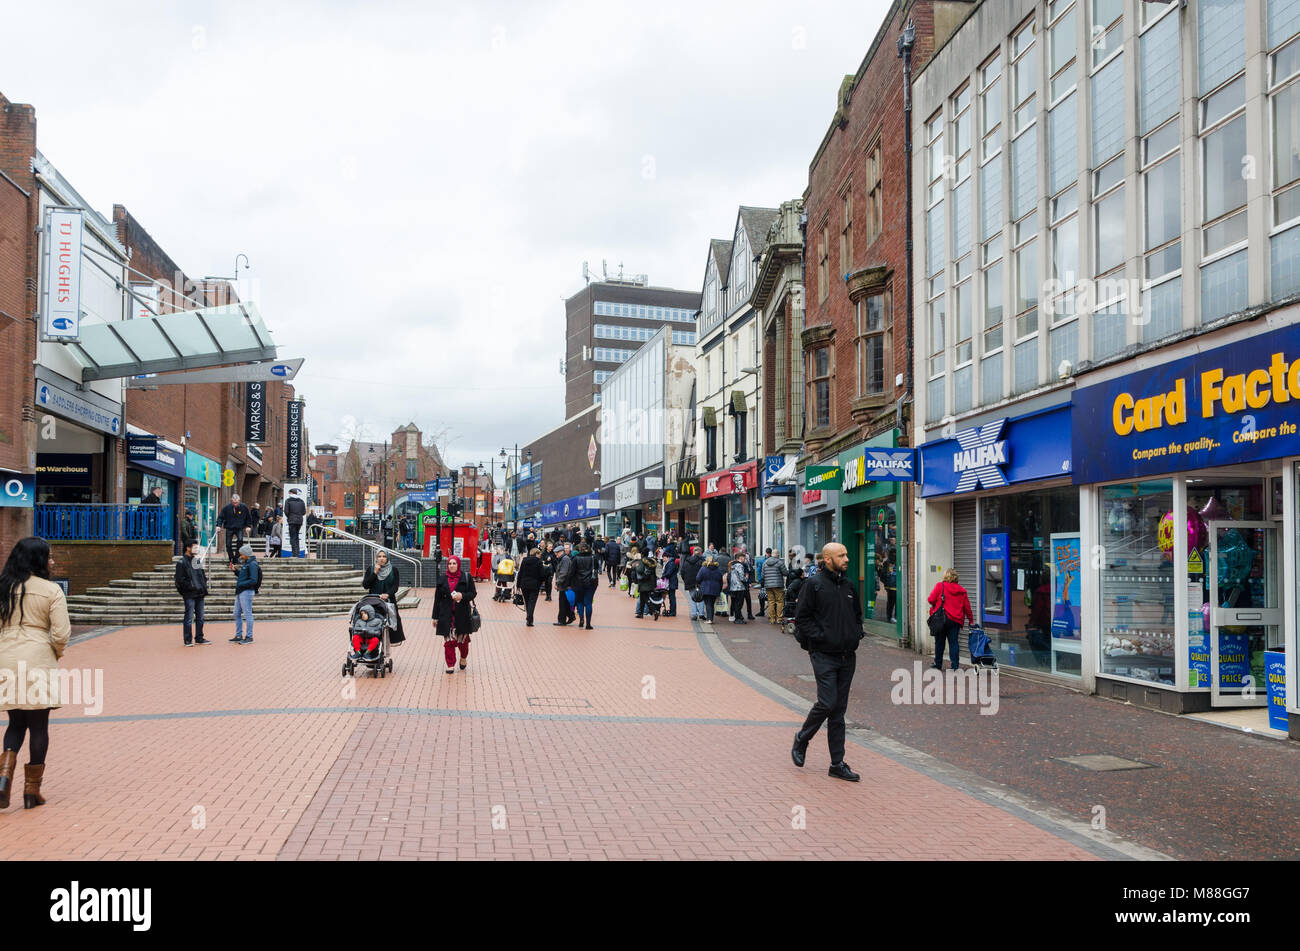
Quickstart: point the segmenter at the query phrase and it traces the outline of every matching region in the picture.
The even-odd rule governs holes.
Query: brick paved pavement
[[[394,650],[395,672],[386,679],[339,676],[346,643],[342,620],[268,622],[257,626],[254,646],[228,645],[234,625],[208,623],[215,646],[182,648],[178,629],[129,627],[73,644],[64,664],[104,670],[103,712],[95,717],[68,706],[55,715],[43,808],[0,812],[0,860],[19,858],[917,858],[1094,858],[1120,854],[1095,840],[935,773],[924,764],[852,744],[847,759],[864,777],[856,786],[828,778],[825,741],[813,742],[804,771],[792,767],[787,749],[801,714],[736,676],[684,618],[636,622],[628,598],[604,587],[597,594],[595,631],[551,627],[548,613],[530,630],[516,607],[483,599],[484,628],[472,645],[468,672],[446,675],[426,607],[404,617],[409,642]]]

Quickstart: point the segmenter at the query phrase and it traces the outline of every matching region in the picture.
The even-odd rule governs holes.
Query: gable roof
[[[739,206],[738,227],[743,227],[749,243],[751,256],[759,257],[766,248],[768,234],[773,223],[780,215],[780,209],[746,206]]]
[[[733,242],[729,240],[719,239],[711,239],[710,250],[718,271],[720,286],[726,286]]]

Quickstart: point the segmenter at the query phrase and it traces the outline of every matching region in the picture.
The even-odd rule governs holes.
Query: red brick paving
[[[228,645],[234,623],[208,623],[214,646],[183,648],[176,628],[130,627],[71,647],[64,665],[104,669],[104,715],[132,720],[96,720],[69,706],[55,714],[43,808],[0,812],[0,858],[364,859],[459,858],[1092,858],[1090,851],[872,751],[850,746],[848,760],[864,777],[856,786],[829,778],[823,736],[811,745],[806,769],[794,769],[787,749],[800,716],[717,667],[701,650],[686,618],[635,621],[630,600],[603,587],[597,594],[595,631],[551,627],[553,605],[539,605],[538,628],[525,628],[518,608],[482,599],[483,629],[474,639],[468,672],[447,676],[426,607],[403,616],[409,641],[394,650],[395,672],[385,679],[339,676],[346,643],[342,620],[259,623],[253,646]],[[137,719],[151,715],[206,712],[218,715]],[[807,827],[793,827],[797,806]]]

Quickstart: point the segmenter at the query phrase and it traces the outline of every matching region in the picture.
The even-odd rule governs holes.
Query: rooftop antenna
[[[590,283],[590,274],[587,260],[585,261],[583,263],[583,276],[585,285]]]
[[[619,273],[618,278],[620,282],[623,280],[623,270],[624,270],[622,261],[619,264]]]
[[[602,259],[602,274],[605,281],[609,281],[608,275],[606,259]]]

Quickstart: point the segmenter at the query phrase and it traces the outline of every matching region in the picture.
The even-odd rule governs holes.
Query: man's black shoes
[[[856,782],[860,781],[860,775],[852,771],[846,763],[842,762],[830,765],[828,772],[829,776],[852,782]]]
[[[807,742],[802,740],[799,733],[797,731],[791,752],[793,763],[798,767],[804,767],[807,747]]]

